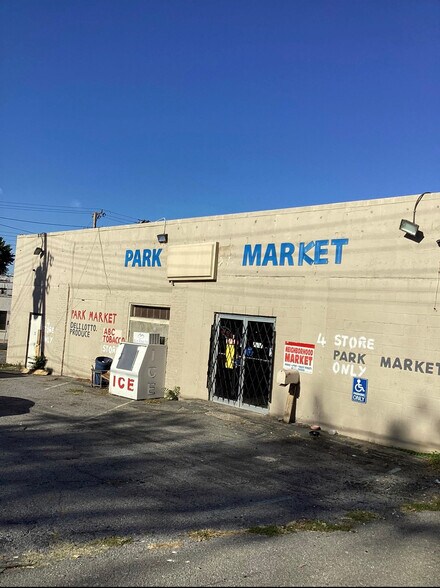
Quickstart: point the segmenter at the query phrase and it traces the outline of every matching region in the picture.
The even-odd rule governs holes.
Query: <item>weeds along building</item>
[[[290,402],[296,421],[315,424],[355,438],[422,451],[440,450],[440,250],[438,246],[440,193],[428,193],[417,208],[418,233],[411,240],[398,228],[402,219],[412,220],[418,195],[297,208],[22,236],[17,241],[8,355],[8,363],[25,363],[34,355],[43,352],[55,374],[88,378],[96,356],[114,357],[117,345],[124,341],[141,341],[145,333],[158,333],[167,346],[165,388],[180,387],[181,397],[207,399],[281,418]],[[282,385],[283,375],[294,370],[300,373],[300,387]]]

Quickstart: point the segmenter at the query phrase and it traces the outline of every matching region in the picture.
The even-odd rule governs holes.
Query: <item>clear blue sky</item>
[[[67,226],[91,227],[93,209],[109,211],[97,226],[130,222],[242,212],[437,191],[440,187],[440,1],[434,0],[0,0],[0,236],[15,246],[15,234],[62,230]]]

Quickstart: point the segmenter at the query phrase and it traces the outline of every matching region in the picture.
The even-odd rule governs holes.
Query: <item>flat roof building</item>
[[[13,278],[8,275],[0,276],[0,344],[7,343],[8,338],[9,320],[11,307]]]
[[[8,358],[9,363],[26,363],[43,352],[55,374],[89,378],[96,356],[114,357],[120,342],[142,342],[147,333],[156,333],[167,347],[165,387],[179,387],[182,397],[207,399],[285,419],[286,406],[290,406],[292,419],[330,429],[355,438],[422,451],[440,450],[440,250],[438,246],[440,193],[427,194],[417,209],[418,232],[408,239],[399,228],[401,219],[412,220],[417,195],[296,208],[21,236],[17,240]],[[287,384],[292,373],[300,376],[300,385]]]

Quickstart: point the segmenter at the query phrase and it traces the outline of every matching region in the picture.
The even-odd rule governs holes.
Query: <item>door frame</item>
[[[26,350],[25,367],[31,368],[36,356],[41,355],[41,346],[43,334],[42,321],[43,313],[38,313],[30,312],[29,315],[28,332]],[[30,356],[30,351],[34,353]]]
[[[214,321],[211,327],[211,347],[209,356],[208,375],[208,386],[209,400],[221,404],[265,414],[268,414],[273,384],[273,374],[275,350],[276,318],[265,316],[215,312],[214,317]],[[246,367],[246,363],[241,368],[239,378],[239,392],[237,400],[230,400],[215,395],[216,378],[216,374],[218,366],[218,346],[217,344],[215,356],[212,348],[213,344],[213,334],[218,331],[221,319],[227,319],[239,321],[243,323],[244,336],[241,342],[243,348],[246,348],[249,322],[268,323],[273,325],[273,337],[271,351],[270,380],[270,388],[268,391],[268,401],[266,407],[258,406],[243,402],[243,387]],[[209,382],[212,382],[211,388]],[[245,356],[243,358],[246,362]]]

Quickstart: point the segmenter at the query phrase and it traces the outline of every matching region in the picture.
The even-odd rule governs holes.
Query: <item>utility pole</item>
[[[101,209],[101,211],[96,211],[92,213],[92,228],[96,228],[96,224],[98,219],[104,216],[105,216],[105,214],[104,210]]]

